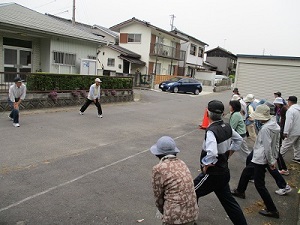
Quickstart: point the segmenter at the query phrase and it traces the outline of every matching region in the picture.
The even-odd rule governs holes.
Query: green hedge
[[[53,74],[33,73],[27,75],[26,82],[27,82],[26,86],[29,91],[40,91],[63,90],[75,90],[79,89],[81,90],[85,90],[89,89],[90,85],[94,83],[94,78],[98,77],[102,80],[101,87],[103,89],[133,89],[133,77],[117,77],[95,76],[83,75]]]

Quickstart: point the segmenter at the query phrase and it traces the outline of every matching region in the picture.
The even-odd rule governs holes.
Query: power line
[[[54,0],[52,1],[39,6],[35,7],[32,8],[37,9],[50,4],[56,1],[57,0]]]

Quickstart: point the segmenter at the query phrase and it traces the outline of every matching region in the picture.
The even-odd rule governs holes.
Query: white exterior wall
[[[118,73],[122,73],[123,71],[123,60],[118,57],[119,55],[120,57],[120,53],[107,47],[108,46],[104,46],[100,48],[99,47],[100,52],[98,55],[98,65],[97,69],[100,70],[102,70],[102,64],[104,70],[109,70],[114,71]],[[115,66],[109,66],[107,65],[108,61],[108,58],[114,58],[115,60]],[[119,64],[121,65],[121,69],[119,68]]]
[[[50,39],[42,39],[41,42],[41,48],[42,50],[40,54],[41,62],[41,68],[42,72],[49,72],[50,70],[51,59],[50,46]]]
[[[142,75],[148,73],[149,60],[149,56],[151,39],[151,29],[139,24],[133,24],[133,25],[120,29],[120,33],[128,33],[141,34],[141,43],[119,43],[120,46],[138,54],[142,56],[140,60],[145,62],[146,64],[141,71]]]
[[[299,87],[300,79],[300,60],[269,59],[255,58],[238,58],[237,62],[237,66],[234,86],[238,88],[240,92],[244,97],[248,94],[254,94],[256,98],[260,99],[264,98],[272,102],[274,99],[274,92],[280,91],[282,93],[282,97],[286,98],[291,95],[294,95],[300,98],[300,91]]]
[[[214,81],[216,73],[215,71],[202,71],[198,72],[196,71],[195,75],[195,79],[197,79],[203,81],[210,81],[211,86],[214,86]]]
[[[98,45],[96,44],[67,39],[61,38],[52,38],[50,42],[50,55],[51,53],[50,60],[50,72],[53,73],[79,74],[80,70],[80,67],[81,59],[87,59],[89,55],[90,56],[96,56],[97,49]],[[53,61],[53,51],[55,51],[67,53],[76,54],[76,65],[74,66],[62,65],[54,64]]]

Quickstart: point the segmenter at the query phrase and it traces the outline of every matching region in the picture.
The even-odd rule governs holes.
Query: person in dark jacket
[[[229,185],[230,177],[230,172],[228,166],[228,159],[234,151],[240,150],[240,147],[243,140],[241,136],[235,131],[231,127],[228,123],[224,123],[222,119],[222,115],[224,111],[224,106],[222,102],[217,100],[213,100],[208,103],[208,115],[210,123],[206,131],[200,158],[200,163],[202,172],[194,179],[194,183],[197,199],[210,193],[214,192],[221,203],[232,222],[236,225],[243,225],[247,224],[245,217],[239,205],[231,194]]]

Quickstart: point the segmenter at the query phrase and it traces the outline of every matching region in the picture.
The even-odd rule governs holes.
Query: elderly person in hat
[[[234,94],[231,99],[231,101],[234,101],[238,100],[240,102],[241,106],[241,110],[240,112],[243,118],[243,120],[247,119],[245,118],[246,114],[246,109],[247,105],[243,99],[243,98],[239,96],[241,95]]]
[[[253,152],[253,156],[251,162],[244,169],[241,175],[237,189],[232,190],[232,194],[237,197],[245,199],[245,192],[247,188],[249,180],[254,176],[254,183],[257,190],[264,202],[266,209],[260,210],[259,213],[264,216],[276,218],[279,218],[279,213],[265,185],[265,174],[267,166],[272,170],[276,169],[275,165],[279,147],[280,131],[280,127],[272,117],[270,114],[270,108],[265,104],[258,106],[255,111],[250,116],[254,119],[260,121],[263,125],[258,133],[257,138],[254,145]]]
[[[95,81],[95,83],[90,86],[89,92],[85,103],[81,108],[79,112],[80,115],[83,115],[85,110],[87,109],[89,105],[93,102],[97,108],[98,112],[98,117],[100,118],[104,117],[102,115],[102,110],[100,102],[100,84],[102,81],[98,78],[96,78]]]
[[[246,112],[245,119],[246,129],[248,133],[250,139],[251,139],[254,143],[256,139],[256,135],[254,119],[250,117],[250,113],[251,115],[253,113],[255,109],[254,96],[253,94],[248,94],[244,100],[246,104]]]
[[[286,117],[286,113],[288,109],[286,105],[284,103],[282,98],[277,96],[273,102],[273,103],[275,106],[276,120],[278,124],[280,127],[280,140],[279,145],[281,148],[282,142],[282,141],[284,138],[283,134],[285,123]],[[285,175],[289,175],[289,171],[288,170],[285,162],[280,152],[279,153],[277,161],[278,167],[280,174]]]
[[[233,224],[238,225],[243,225],[247,224],[243,212],[230,191],[229,183],[230,179],[230,173],[228,165],[228,160],[233,151],[239,151],[243,138],[235,131],[231,127],[228,123],[224,123],[222,119],[222,115],[224,111],[224,106],[222,102],[217,100],[213,100],[208,103],[208,114],[210,123],[206,131],[200,158],[200,163],[202,172],[194,179],[194,182],[197,199],[210,193],[214,192],[221,203]]]
[[[282,142],[282,146],[281,147],[280,152],[283,156],[290,148],[294,148],[294,158],[291,160],[294,162],[300,164],[300,105],[297,104],[297,97],[295,96],[289,96],[288,100],[287,98],[288,103],[288,107],[289,107],[286,113],[286,119],[284,127],[283,135],[284,139]]]
[[[16,77],[14,80],[15,84],[11,85],[9,89],[9,102],[10,102],[12,106],[12,110],[9,116],[10,120],[13,120],[13,126],[16,127],[20,127],[19,120],[19,109],[21,101],[25,99],[26,93],[26,87],[22,82],[21,78],[20,77]]]
[[[157,143],[150,148],[151,153],[158,157],[161,161],[152,168],[152,183],[155,199],[156,206],[163,217],[162,216],[163,225],[180,224],[189,225],[193,225],[198,216],[198,209],[192,176],[188,168],[184,162],[177,157],[177,155],[180,151],[176,146],[175,142],[170,136],[164,136],[157,140]]]

